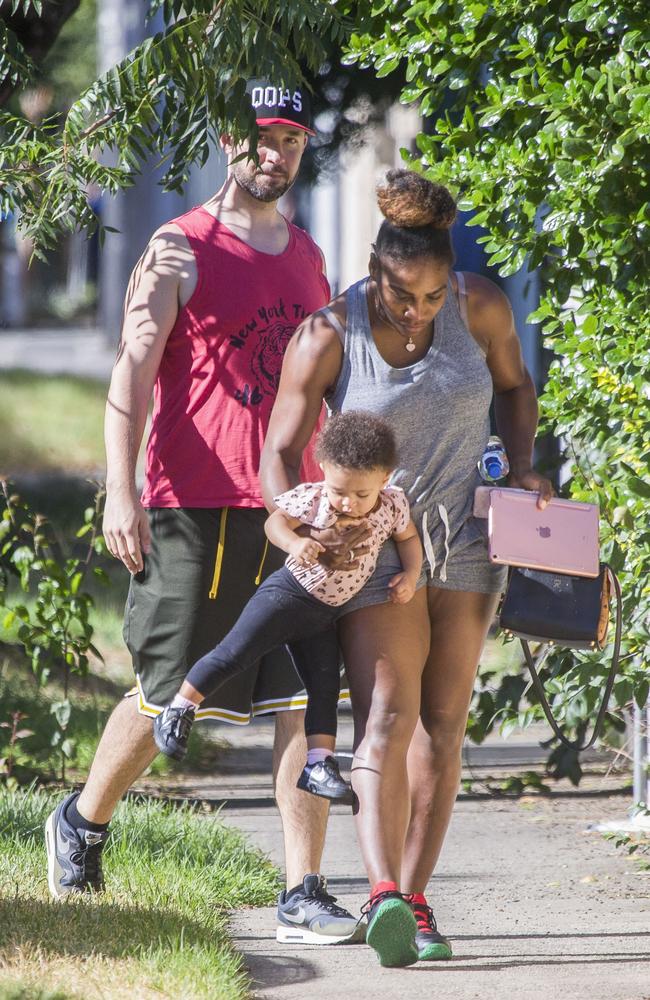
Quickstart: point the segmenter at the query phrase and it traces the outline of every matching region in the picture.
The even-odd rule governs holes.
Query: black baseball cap
[[[256,114],[256,122],[258,126],[266,126],[276,124],[284,124],[294,126],[304,131],[310,135],[316,134],[311,125],[311,108],[308,94],[304,88],[295,88],[291,90],[262,79],[249,80],[245,89],[249,95]]]

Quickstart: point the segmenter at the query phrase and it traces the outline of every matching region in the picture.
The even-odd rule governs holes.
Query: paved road
[[[367,946],[324,947],[280,945],[275,941],[274,908],[236,911],[231,924],[236,945],[243,953],[253,981],[252,995],[259,1000],[347,1000],[358,997],[457,1000],[548,1000],[650,1000],[650,878],[592,828],[601,821],[625,817],[630,798],[620,793],[623,777],[605,773],[592,756],[585,788],[590,793],[576,797],[565,782],[558,797],[526,796],[517,800],[464,797],[458,802],[438,871],[429,892],[441,928],[452,938],[455,956],[450,963],[419,964],[409,970],[383,970]],[[283,863],[280,821],[272,802],[270,775],[271,722],[261,720],[249,728],[219,727],[233,747],[220,762],[219,772],[191,786],[183,785],[177,792],[215,801],[228,799],[221,818],[240,829],[281,867]],[[338,806],[332,810],[322,871],[328,876],[330,888],[346,907],[358,914],[368,891],[350,812]],[[543,761],[545,753],[528,731],[506,742],[492,738],[484,748],[472,748],[474,777],[509,774]],[[341,716],[341,749],[349,749],[351,730],[349,716]],[[537,738],[548,735],[541,726]]]
[[[620,800],[539,800],[514,802],[462,801],[457,806],[439,868],[428,892],[441,928],[452,938],[455,956],[452,962],[421,964],[407,970],[384,970],[367,946],[289,947],[274,941],[274,909],[238,911],[231,921],[235,942],[244,955],[253,981],[253,996],[262,1000],[336,1000],[351,997],[393,998],[397,997],[496,1000],[541,1000],[550,996],[571,1000],[639,1000],[650,997],[650,933],[648,881],[597,832],[589,832],[589,825],[620,813]],[[368,891],[350,817],[338,807],[330,819],[323,871],[328,874],[330,887],[348,909],[358,913]],[[228,810],[223,817],[242,830],[279,864],[282,860],[279,822],[273,809]]]
[[[22,368],[48,374],[68,374],[108,381],[115,358],[116,348],[109,344],[101,332],[94,329],[44,330],[17,331],[0,330],[0,370]]]

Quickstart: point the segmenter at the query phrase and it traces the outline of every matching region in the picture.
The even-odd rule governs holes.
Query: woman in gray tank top
[[[377,197],[384,217],[370,261],[370,274],[301,326],[286,351],[280,387],[267,436],[260,473],[267,500],[295,485],[302,453],[316,425],[324,399],[330,411],[366,409],[388,420],[397,438],[399,466],[392,481],[406,491],[427,554],[420,588],[407,606],[390,602],[387,583],[400,567],[394,548],[384,546],[374,577],[348,606],[339,628],[355,720],[353,784],[358,797],[357,831],[371,886],[367,935],[383,964],[406,965],[418,959],[451,958],[450,942],[439,933],[424,893],[440,851],[458,789],[461,750],[478,660],[504,584],[504,571],[488,562],[484,523],[472,517],[473,493],[478,481],[477,464],[490,434],[489,407],[494,397],[496,420],[512,465],[508,485],[540,492],[540,506],[552,495],[551,484],[531,468],[537,417],[535,389],[524,366],[508,300],[492,282],[477,275],[454,274],[449,229],[457,212],[449,191],[408,170],[390,171]],[[359,534],[339,545],[353,558]]]

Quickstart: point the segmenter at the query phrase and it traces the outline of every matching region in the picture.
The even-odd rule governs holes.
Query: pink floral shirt
[[[378,502],[373,510],[364,519],[373,535],[362,543],[370,550],[359,558],[359,566],[351,570],[328,570],[318,562],[308,567],[300,566],[292,556],[288,556],[285,565],[303,587],[316,598],[331,606],[338,606],[344,604],[360,591],[374,571],[381,546],[395,533],[401,533],[405,531],[410,521],[409,503],[402,489],[388,485],[380,492]],[[318,528],[327,528],[333,526],[340,515],[329,503],[324,483],[304,483],[274,499],[279,509],[306,524]]]

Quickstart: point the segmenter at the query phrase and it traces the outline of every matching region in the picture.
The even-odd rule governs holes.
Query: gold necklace
[[[393,328],[403,340],[404,336],[395,324],[382,301],[376,281],[374,286],[375,292],[375,309],[379,318]],[[410,333],[408,339],[404,346],[406,350],[410,353],[416,350],[416,345]]]

